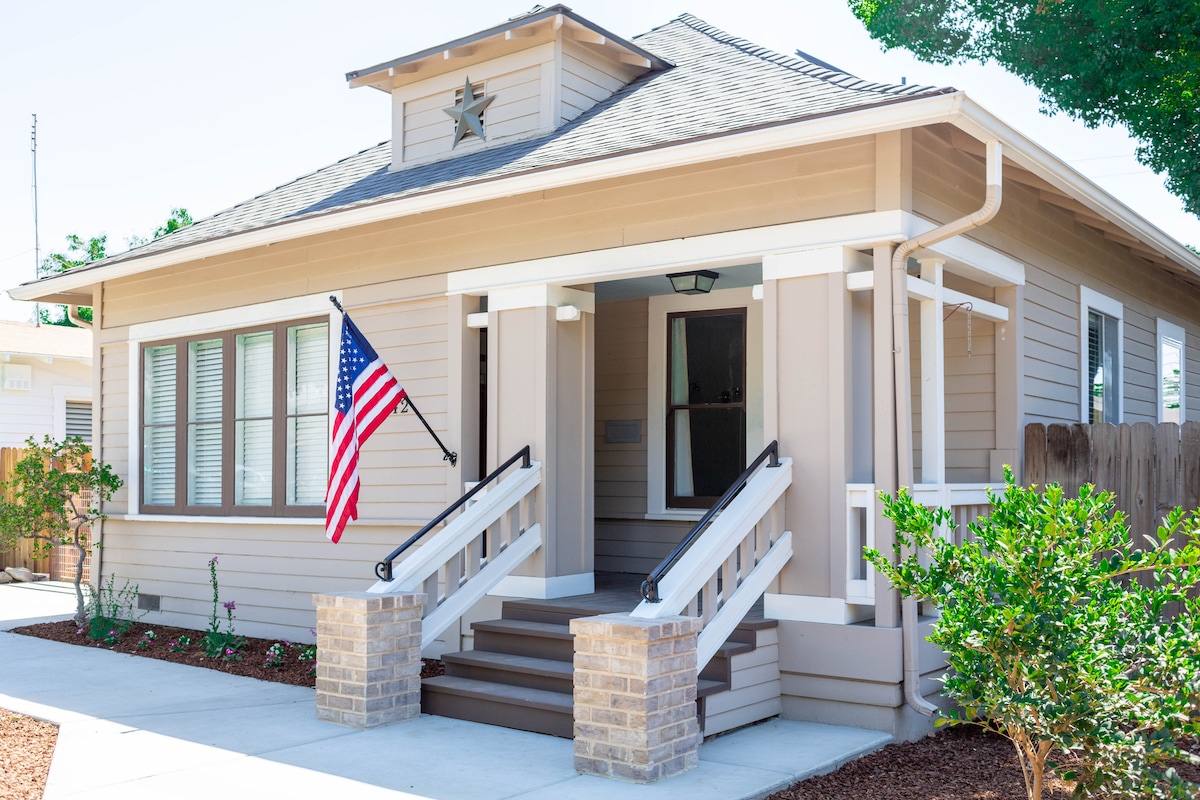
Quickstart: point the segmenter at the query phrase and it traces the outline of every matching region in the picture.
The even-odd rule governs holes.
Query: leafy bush
[[[995,729],[1015,743],[1031,800],[1040,798],[1048,774],[1076,781],[1078,797],[1113,791],[1141,797],[1195,798],[1200,786],[1186,783],[1167,763],[1178,758],[1200,764],[1200,758],[1179,750],[1178,739],[1200,732],[1200,599],[1188,593],[1200,584],[1200,515],[1175,509],[1141,550],[1135,547],[1121,513],[1114,511],[1113,494],[1084,487],[1077,498],[1066,498],[1058,485],[1047,486],[1044,493],[1015,486],[1008,469],[1004,495],[989,494],[992,514],[968,526],[975,539],[956,546],[940,536],[937,529],[951,525],[949,511],[918,506],[904,489],[894,499],[883,497],[884,515],[895,523],[897,564],[868,549],[867,558],[905,595],[935,602],[942,610],[929,641],[945,650],[951,670],[944,679],[944,692],[960,706],[941,722],[968,722]]]
[[[99,590],[93,593],[89,588],[89,599],[86,609],[88,620],[88,638],[102,640],[108,645],[116,644],[139,619],[145,616],[146,612],[137,613],[138,584],[130,585],[128,579],[120,590],[115,590],[115,574],[110,574],[108,581],[101,584]]]
[[[110,499],[124,483],[109,465],[92,461],[90,447],[77,437],[69,437],[60,443],[47,436],[40,443],[31,436],[26,442],[27,453],[18,461],[11,479],[0,483],[0,550],[11,549],[24,537],[33,540],[35,557],[46,555],[57,545],[67,545],[75,549],[77,558],[74,579],[77,603],[74,621],[82,628],[88,621],[82,578],[83,567],[90,545],[90,527],[93,522],[107,518],[100,510],[102,504]],[[80,502],[84,496],[90,497],[90,504]]]

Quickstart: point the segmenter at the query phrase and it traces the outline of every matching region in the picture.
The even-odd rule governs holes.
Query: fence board
[[[1025,430],[1025,459],[1024,478],[1027,484],[1042,486],[1046,485],[1046,447],[1047,437],[1045,424],[1037,423],[1030,423]]]
[[[1182,504],[1180,465],[1181,442],[1177,423],[1167,422],[1159,425],[1154,437],[1155,455],[1155,522],[1159,523],[1173,508]]]
[[[21,540],[16,547],[9,550],[0,551],[0,571],[7,567],[22,567],[35,572],[49,572],[50,564],[50,557],[35,559],[33,555],[33,542],[29,540]],[[0,448],[0,481],[7,482],[11,477],[17,464],[24,455],[25,451],[20,448]]]
[[[1072,460],[1071,447],[1072,443],[1070,430],[1067,426],[1054,424],[1049,427],[1047,433],[1047,451],[1046,482],[1059,484],[1065,486],[1069,481],[1071,470],[1070,464]]]
[[[1120,439],[1117,426],[1109,423],[1092,425],[1092,450],[1090,462],[1091,468],[1090,482],[1101,489],[1113,490],[1120,484],[1121,476],[1119,467],[1120,459],[1118,454]]]
[[[1137,533],[1152,533],[1158,525],[1155,515],[1154,486],[1155,426],[1149,423],[1136,423],[1130,430],[1130,439],[1129,464],[1131,473],[1127,482],[1130,490],[1130,529]]]
[[[1074,424],[1071,429],[1070,447],[1071,457],[1069,464],[1069,471],[1064,485],[1070,494],[1077,495],[1080,488],[1089,482],[1090,478],[1091,456],[1091,446],[1090,426],[1083,424]]]
[[[1181,435],[1180,471],[1181,477],[1181,503],[1186,510],[1200,507],[1200,421],[1192,421],[1182,424]]]

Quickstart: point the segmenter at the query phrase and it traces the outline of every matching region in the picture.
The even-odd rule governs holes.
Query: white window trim
[[[707,509],[667,509],[666,504],[666,389],[667,317],[669,313],[727,308],[746,308],[746,451],[748,460],[755,459],[764,446],[763,405],[763,344],[762,305],[754,300],[752,288],[715,290],[706,295],[692,296],[676,294],[649,297],[648,363],[647,484],[647,519],[698,521]]]
[[[255,304],[179,317],[134,324],[129,327],[128,442],[128,512],[123,518],[164,520],[162,515],[141,515],[140,501],[141,449],[141,425],[140,406],[142,379],[141,345],[145,342],[249,327],[257,324],[274,323],[329,314],[329,387],[336,386],[341,329],[339,313],[328,300],[331,296],[342,302],[342,292],[336,291]],[[212,523],[229,517],[201,515],[180,515],[179,521]],[[333,416],[331,412],[328,435],[332,437]],[[93,441],[100,433],[93,428]],[[254,517],[257,523],[270,519]],[[280,518],[289,521],[301,518]]]
[[[1174,340],[1180,344],[1180,399],[1179,418],[1181,423],[1187,419],[1186,414],[1186,332],[1183,327],[1162,318],[1156,318],[1156,402],[1158,410],[1158,422],[1163,422],[1165,413],[1162,381],[1164,350],[1164,340]]]
[[[1116,300],[1080,284],[1079,290],[1080,306],[1080,360],[1079,379],[1080,401],[1080,421],[1085,424],[1090,423],[1090,388],[1086,382],[1088,366],[1088,311],[1095,310],[1116,319],[1118,334],[1116,382],[1117,390],[1117,423],[1123,422],[1125,407],[1124,363],[1125,359],[1124,350],[1125,340],[1123,322],[1123,305]]]

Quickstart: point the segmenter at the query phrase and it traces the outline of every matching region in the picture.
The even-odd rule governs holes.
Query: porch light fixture
[[[700,270],[691,272],[668,274],[667,276],[670,281],[675,292],[688,295],[705,294],[711,290],[715,281],[720,276],[716,272],[705,270]]]

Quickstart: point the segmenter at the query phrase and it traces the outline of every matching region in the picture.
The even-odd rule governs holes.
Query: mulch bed
[[[94,640],[81,633],[73,620],[30,625],[12,629],[14,633],[71,644],[102,648],[116,652],[205,668],[256,679],[306,687],[315,688],[314,661],[299,661],[299,647],[285,647],[283,663],[273,667],[266,665],[268,648],[282,640],[247,638],[239,660],[230,661],[208,658],[203,649],[204,632],[164,626],[134,625],[117,644],[109,645],[100,640]],[[427,678],[442,674],[442,662],[428,659],[423,662],[422,677]],[[172,651],[170,645],[184,636],[190,637],[192,644],[182,652]],[[142,647],[138,646],[146,630],[152,630],[156,637]]]
[[[0,800],[39,800],[43,795],[59,729],[53,724],[0,709]]]
[[[934,735],[918,741],[891,745],[846,765],[834,772],[809,779],[769,796],[767,800],[964,800],[1026,800],[1026,791],[1014,747],[1008,740],[974,726],[963,725],[942,729]],[[1043,794],[1043,800],[1069,800],[1074,786],[1051,778]],[[1175,764],[1178,771],[1187,780],[1200,782],[1200,769],[1187,764]]]

